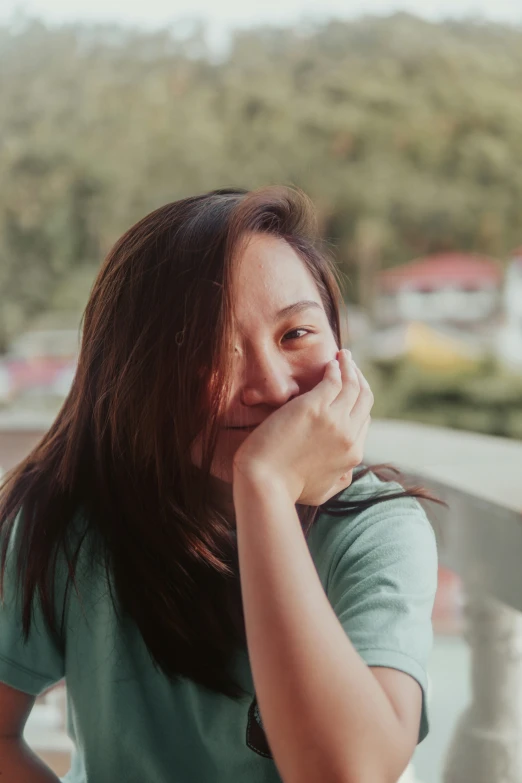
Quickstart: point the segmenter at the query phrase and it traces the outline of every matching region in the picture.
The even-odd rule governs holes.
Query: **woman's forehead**
[[[264,235],[254,235],[248,242],[239,260],[234,278],[234,298],[236,317],[240,320],[253,309],[273,318],[284,308],[302,300],[311,300],[321,304],[319,292],[310,271],[291,246],[281,238]]]

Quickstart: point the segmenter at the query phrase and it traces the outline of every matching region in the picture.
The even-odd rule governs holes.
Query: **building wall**
[[[450,286],[429,291],[405,288],[398,292],[397,299],[397,306],[399,317],[403,320],[442,321],[446,320],[466,322],[472,322],[485,320],[493,316],[499,304],[499,292],[493,288],[486,288],[474,290],[461,289]]]
[[[518,259],[510,264],[507,270],[506,274],[504,294],[504,304],[507,322],[522,328],[522,259]]]
[[[501,298],[499,290],[493,286],[475,290],[461,289],[449,286],[430,290],[419,289],[406,285],[394,294],[384,293],[379,296],[377,302],[377,317],[381,322],[412,321],[434,322],[455,321],[469,324],[486,321],[494,316],[500,310]]]
[[[504,327],[500,330],[498,342],[499,355],[509,365],[522,369],[522,259],[516,259],[509,266],[506,273],[504,295],[503,293],[505,317]]]

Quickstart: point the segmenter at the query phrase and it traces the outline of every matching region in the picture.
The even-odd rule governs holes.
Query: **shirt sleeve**
[[[419,502],[408,497],[376,504],[357,515],[344,530],[337,553],[332,562],[327,585],[328,597],[342,625],[354,647],[369,666],[394,668],[412,676],[421,686],[423,698],[419,742],[428,734],[427,698],[427,664],[433,641],[431,617],[437,584],[437,553],[434,532]]]
[[[22,604],[16,568],[18,560],[14,544],[15,534],[10,542],[3,582],[3,599],[0,603],[0,681],[16,689],[35,696],[39,695],[64,677],[65,672],[64,655],[59,645],[44,620],[39,599],[35,597],[33,603],[33,611],[29,637],[24,641],[22,630]]]

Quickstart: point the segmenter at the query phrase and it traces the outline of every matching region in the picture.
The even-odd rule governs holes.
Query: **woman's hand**
[[[236,453],[234,459],[234,474],[253,476],[262,480],[283,482],[295,503],[318,506],[351,484],[353,468],[361,464],[374,396],[367,382],[352,360],[350,351],[342,350],[337,354],[338,360],[327,363],[323,378],[314,388],[287,403],[272,414],[248,436]]]

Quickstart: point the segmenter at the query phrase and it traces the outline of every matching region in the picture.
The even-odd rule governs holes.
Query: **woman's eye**
[[[284,342],[288,339],[292,340],[295,339],[299,339],[306,334],[310,334],[309,330],[303,328],[299,328],[291,331],[286,334],[283,338]]]

